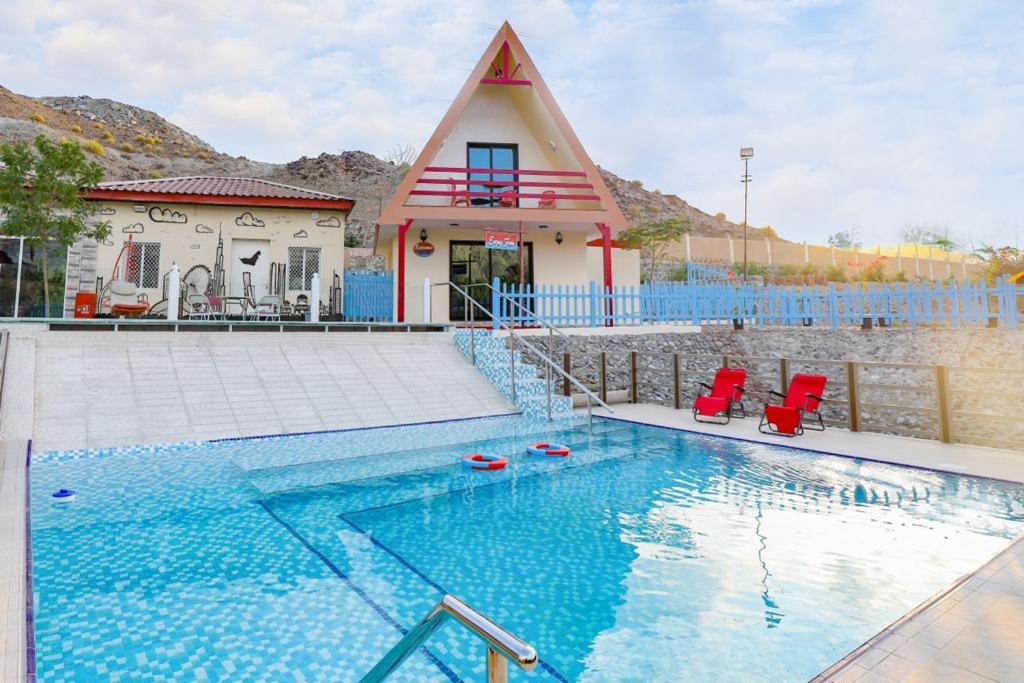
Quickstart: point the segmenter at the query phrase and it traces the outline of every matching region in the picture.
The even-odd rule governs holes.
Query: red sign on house
[[[487,249],[507,250],[514,251],[518,249],[518,240],[519,236],[515,233],[491,231],[485,232],[485,245]]]

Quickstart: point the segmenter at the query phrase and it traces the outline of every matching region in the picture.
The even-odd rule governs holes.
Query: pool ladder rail
[[[532,671],[538,663],[538,655],[534,648],[483,615],[455,596],[446,594],[417,625],[413,628],[361,679],[361,683],[377,683],[384,680],[402,665],[404,661],[416,651],[451,617],[486,643],[487,683],[506,683],[508,676],[507,662],[511,659],[520,669]]]

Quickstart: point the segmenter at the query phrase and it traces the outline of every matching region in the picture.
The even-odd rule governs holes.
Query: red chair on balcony
[[[700,381],[699,385],[709,390],[709,394],[701,394],[696,397],[693,407],[693,416],[696,421],[701,422],[725,424],[729,422],[733,415],[733,411],[738,408],[741,417],[745,419],[746,415],[742,400],[746,376],[745,370],[741,368],[722,368],[717,371],[712,386]]]
[[[449,190],[451,194],[450,201],[450,206],[456,207],[461,205],[467,207],[471,205],[469,192],[468,189],[458,190],[454,178],[449,177]]]
[[[518,196],[516,191],[512,190],[507,190],[501,193],[499,201],[499,206],[507,208],[516,206]]]
[[[547,190],[542,193],[538,204],[538,208],[555,209],[557,196],[555,192],[551,190]]]
[[[803,434],[805,429],[823,431],[825,426],[819,409],[827,379],[825,376],[816,374],[797,374],[792,379],[786,395],[772,390],[766,402],[759,426],[759,432],[767,434],[778,434],[790,437]],[[775,405],[770,403],[772,395],[781,398],[783,404]],[[809,416],[813,419],[810,424],[805,424],[805,419]]]

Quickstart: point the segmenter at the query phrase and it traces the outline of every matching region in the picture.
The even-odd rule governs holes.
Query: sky
[[[107,97],[153,110],[227,153],[272,163],[359,148],[382,157],[401,147],[421,148],[502,21],[510,20],[595,163],[649,188],[678,195],[702,210],[742,220],[741,146],[752,146],[749,224],[772,226],[785,238],[820,243],[832,232],[856,229],[866,244],[895,243],[908,226],[929,226],[975,246],[1024,242],[1019,196],[1024,190],[1024,4],[1016,0],[704,0],[689,2],[397,0],[312,2],[293,0],[70,0],[3,0],[0,4],[0,84],[22,94]]]

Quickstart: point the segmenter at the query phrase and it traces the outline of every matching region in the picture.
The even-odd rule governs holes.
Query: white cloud
[[[518,30],[581,139],[598,164],[681,197],[708,211],[742,215],[739,146],[754,145],[751,224],[772,224],[789,238],[822,241],[828,232],[857,225],[869,241],[892,241],[908,222],[942,224],[985,241],[1013,241],[1024,124],[1024,9],[1011,0],[971,3],[949,1],[721,0],[703,3],[530,0],[339,2],[195,0],[141,0],[129,6],[97,0],[62,2],[8,1],[0,5],[0,67],[5,86],[32,95],[84,93],[121,99],[159,112],[225,151],[267,161],[287,161],[304,154],[360,148],[380,154],[399,145],[422,146],[491,36],[491,28],[507,17]]]

